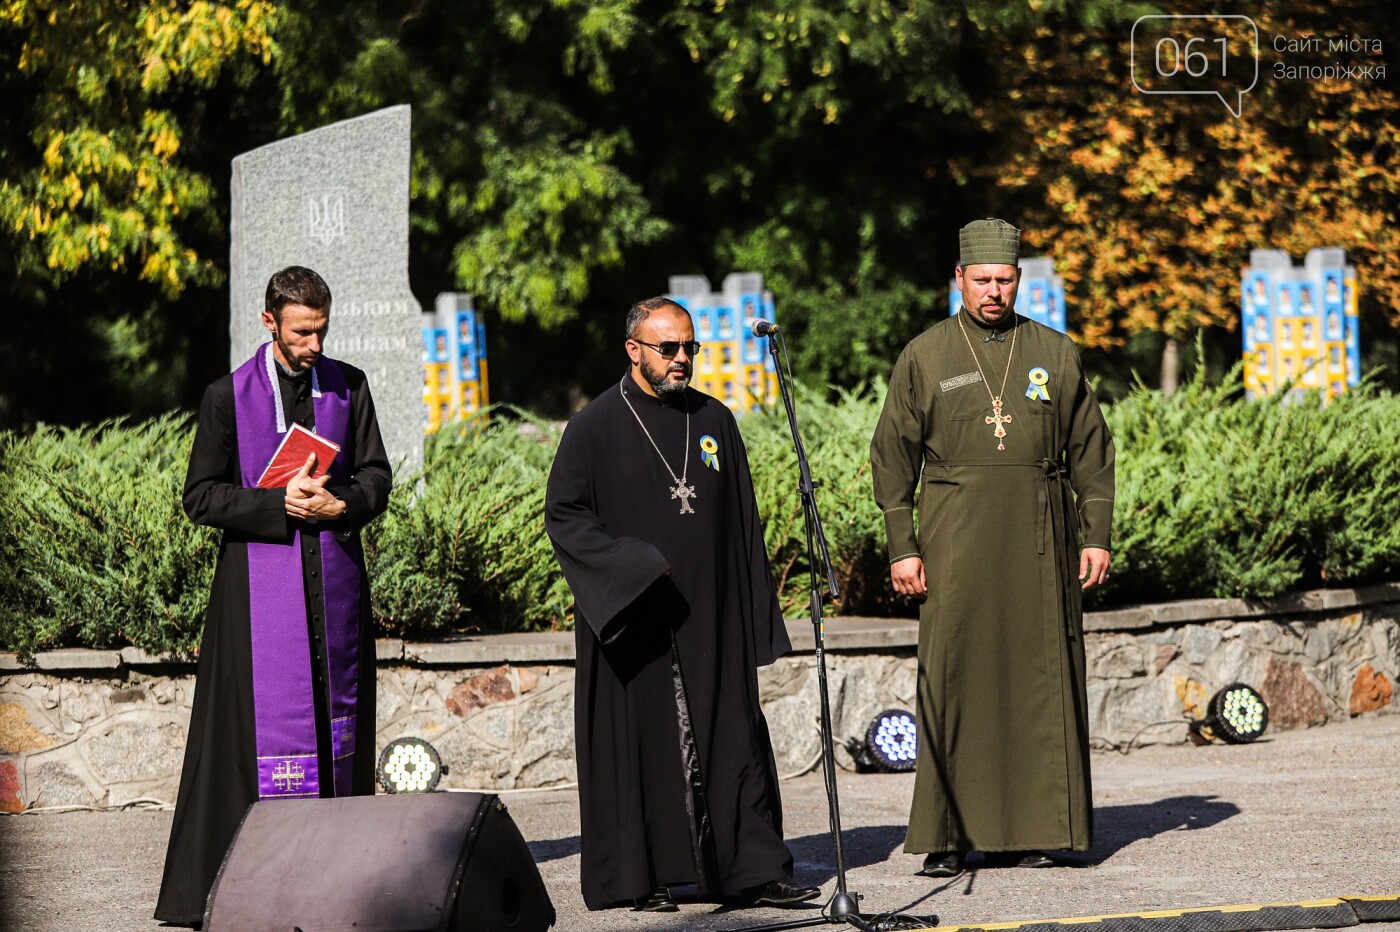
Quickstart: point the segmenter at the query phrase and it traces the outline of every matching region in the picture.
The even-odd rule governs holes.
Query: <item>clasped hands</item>
[[[927,585],[923,560],[916,556],[902,559],[891,565],[891,580],[893,588],[898,594],[923,599],[927,593]],[[1086,590],[1100,585],[1107,579],[1111,562],[1111,553],[1103,548],[1085,547],[1081,552],[1079,575],[1082,589]]]
[[[310,475],[315,466],[316,456],[311,454],[302,468],[287,484],[285,498],[285,511],[289,517],[312,524],[334,520],[342,515],[348,506],[325,488],[330,478],[329,472],[313,480]]]

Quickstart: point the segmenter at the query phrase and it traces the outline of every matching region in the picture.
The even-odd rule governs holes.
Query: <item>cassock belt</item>
[[[1010,467],[1039,470],[1045,480],[1040,486],[1041,509],[1038,518],[1037,536],[1038,540],[1038,554],[1046,554],[1046,537],[1051,511],[1051,483],[1058,483],[1067,477],[1067,468],[1063,462],[1048,458],[1030,461],[1021,461],[998,458],[976,459],[926,460],[922,474],[925,479],[935,479],[943,477],[937,470],[948,467]]]

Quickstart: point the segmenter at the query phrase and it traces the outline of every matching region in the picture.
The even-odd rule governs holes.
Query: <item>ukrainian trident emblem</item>
[[[307,203],[308,213],[308,232],[311,238],[327,247],[336,239],[345,235],[344,210],[344,195],[323,194],[318,198],[313,195],[308,197]]]

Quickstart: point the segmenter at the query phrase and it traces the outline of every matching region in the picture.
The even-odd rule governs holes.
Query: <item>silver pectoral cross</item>
[[[694,513],[694,509],[690,506],[690,499],[696,497],[696,494],[694,485],[687,486],[683,480],[678,482],[676,486],[672,488],[672,499],[680,498],[681,504],[680,514]]]

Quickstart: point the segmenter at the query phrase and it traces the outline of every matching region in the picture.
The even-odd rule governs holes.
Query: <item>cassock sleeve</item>
[[[201,403],[183,496],[183,507],[188,517],[195,523],[270,541],[284,541],[291,532],[291,522],[285,511],[285,491],[280,489],[244,488],[239,478],[231,381],[222,380],[208,387]]]
[[[594,468],[583,431],[576,422],[566,428],[548,478],[545,507],[545,526],[559,563],[576,602],[576,612],[604,645],[618,638],[626,624],[617,616],[671,568],[657,547],[635,538],[613,536],[598,515],[593,493]]]
[[[779,604],[759,514],[745,447],[736,422],[730,416],[728,425],[732,436],[727,446],[733,453],[739,505],[739,532],[747,561],[751,602],[750,613],[754,655],[759,666],[769,665],[792,649]]]
[[[920,556],[914,525],[915,496],[923,460],[923,415],[915,403],[914,364],[912,351],[907,346],[896,363],[891,375],[885,402],[872,439],[870,453],[874,494],[885,520],[889,563],[894,563],[906,558]]]
[[[1111,532],[1115,483],[1115,450],[1112,438],[1095,395],[1085,377],[1076,351],[1071,348],[1071,363],[1077,382],[1073,403],[1066,457],[1070,481],[1077,498],[1083,546],[1111,549]]]
[[[344,516],[329,525],[339,534],[345,534],[362,528],[386,509],[392,485],[391,468],[377,421],[377,416],[367,380],[360,374],[357,385],[352,386],[351,394],[354,437],[354,459],[351,465],[351,475],[349,484],[331,487],[329,491],[347,504],[347,510]]]

